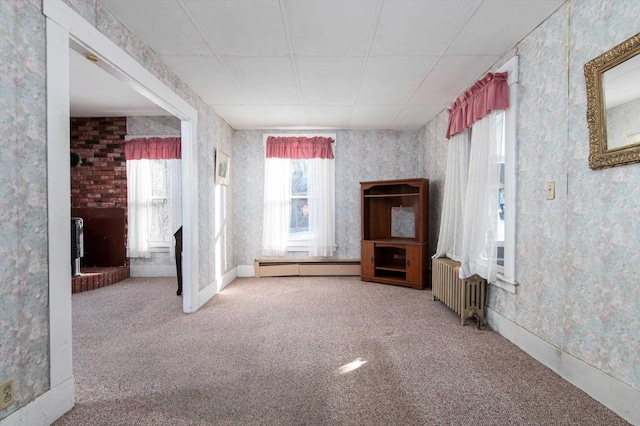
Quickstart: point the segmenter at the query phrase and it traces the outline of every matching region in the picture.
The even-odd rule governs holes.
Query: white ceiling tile
[[[351,106],[309,106],[305,105],[304,110],[306,118],[306,125],[315,128],[327,128],[340,129],[347,128],[349,121],[349,115],[351,110]]]
[[[221,59],[235,81],[253,104],[262,104],[285,105],[300,104],[300,99],[292,63],[289,58],[273,57],[264,58],[256,57],[222,57]]]
[[[216,57],[210,56],[165,56],[165,60],[169,66],[173,68],[178,75],[208,103],[211,105],[226,104],[249,104],[247,99],[226,72],[221,64]]]
[[[182,7],[174,0],[142,0],[135,2],[128,0],[105,0],[100,1],[147,45],[160,55],[169,54],[212,54],[204,39],[194,26]]]
[[[370,57],[366,66],[357,100],[358,104],[383,105],[404,104],[410,97],[436,61],[438,57],[423,56],[425,57]]]
[[[221,55],[251,55],[258,56],[281,55],[290,53],[278,0],[264,0],[260,1],[244,0],[226,0],[206,1],[187,1],[183,3],[217,53]]]
[[[285,14],[293,48],[295,54],[312,55],[328,55],[332,56],[347,55],[365,55],[372,38],[378,4],[371,0],[353,1],[337,1],[313,0],[311,1],[288,1],[284,3]]]
[[[556,0],[550,1],[530,0],[490,0],[484,2],[461,31],[446,54],[459,55],[476,55],[489,54],[498,55],[513,47],[555,9],[563,2]]]
[[[358,129],[387,129],[390,125],[396,115],[400,112],[401,108],[400,106],[357,105],[354,109],[351,118],[349,128]]]
[[[214,107],[214,111],[228,123],[233,129],[255,129],[255,112],[252,107],[233,105],[218,105]]]
[[[416,130],[422,128],[425,124],[443,110],[429,105],[412,105],[404,108],[391,124],[390,128],[393,129]]]
[[[257,115],[257,119],[254,118],[256,128],[260,128],[263,129],[271,127],[275,128],[296,127],[303,127],[307,125],[302,107],[298,105],[266,105],[264,106],[255,106],[253,109]]]
[[[456,32],[462,25],[477,2],[466,0],[414,1],[408,0],[406,1],[389,1],[384,3],[371,52],[375,55],[436,55],[442,53],[453,39]]]
[[[296,57],[296,68],[298,73],[303,102],[307,104],[316,105],[349,105],[353,104],[363,64],[365,58],[341,57]]]
[[[422,104],[426,105],[452,101],[477,80],[482,77],[489,67],[498,60],[498,56],[446,56],[441,59],[420,86],[408,104]]]

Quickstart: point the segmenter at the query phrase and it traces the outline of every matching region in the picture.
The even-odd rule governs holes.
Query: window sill
[[[490,284],[509,292],[513,294],[517,294],[517,289],[518,283],[514,280],[508,279],[501,274],[498,274],[495,282],[490,282]]]

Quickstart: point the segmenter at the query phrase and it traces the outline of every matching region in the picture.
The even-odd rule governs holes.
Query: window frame
[[[499,68],[497,72],[508,72],[507,82],[509,87],[510,106],[505,111],[505,178],[504,187],[505,211],[504,266],[498,265],[497,281],[490,283],[512,293],[516,293],[517,284],[516,277],[516,239],[517,177],[516,173],[517,167],[517,129],[518,97],[518,83],[519,79],[518,70],[518,56],[515,56]]]
[[[333,145],[334,161],[335,159],[337,149],[337,140],[336,133],[301,132],[297,133],[263,133],[263,156],[266,160],[266,144],[268,137],[272,136],[275,137],[305,137],[309,138],[314,137],[326,137],[334,139]],[[309,240],[307,235],[307,238],[288,238],[286,252],[303,252],[309,250]],[[294,198],[300,198],[300,196],[294,196],[292,193],[289,198],[290,200]],[[335,181],[335,168],[334,170],[334,183]]]

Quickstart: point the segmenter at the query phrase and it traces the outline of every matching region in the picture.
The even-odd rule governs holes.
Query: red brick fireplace
[[[70,127],[71,133],[70,150],[81,157],[81,165],[71,168],[71,201],[72,217],[82,217],[84,222],[84,256],[81,261],[81,275],[72,279],[72,291],[77,292],[95,289],[116,283],[130,276],[129,262],[126,257],[127,213],[127,194],[126,165],[124,153],[124,137],[126,133],[126,117],[105,117],[95,118],[77,117],[71,119]]]

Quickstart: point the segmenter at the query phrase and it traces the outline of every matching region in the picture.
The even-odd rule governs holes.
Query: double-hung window
[[[438,247],[434,257],[453,256],[461,262],[460,277],[465,278],[477,274],[487,279],[492,283],[509,291],[515,292],[515,238],[516,178],[515,174],[516,152],[516,128],[518,65],[516,56],[496,73],[490,73],[475,84],[452,104],[447,137],[450,138],[443,209]]]
[[[321,136],[265,135],[266,156],[265,161],[263,236],[262,255],[281,257],[292,251],[307,251],[311,257],[331,257],[335,250],[335,172],[333,146],[335,135]]]
[[[125,142],[125,151],[127,172],[128,220],[127,256],[148,258],[155,251],[173,252],[173,234],[181,225],[181,146],[179,138],[137,138]]]

